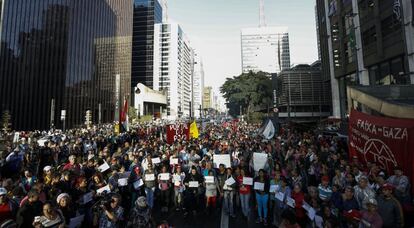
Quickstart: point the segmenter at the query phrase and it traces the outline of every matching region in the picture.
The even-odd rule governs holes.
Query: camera
[[[102,207],[105,207],[107,211],[108,210],[110,211],[111,209],[112,195],[108,193],[104,192],[104,194],[99,197],[96,202],[92,207],[93,212],[100,212],[102,209]]]

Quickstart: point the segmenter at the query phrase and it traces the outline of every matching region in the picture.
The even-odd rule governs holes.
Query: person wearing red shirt
[[[14,219],[15,215],[16,215],[17,205],[12,202],[7,196],[7,190],[4,188],[0,188],[0,225],[11,219]]]
[[[240,187],[239,186],[239,190],[241,205],[243,214],[246,219],[248,218],[250,211],[249,203],[251,191],[251,186],[247,185],[243,185],[243,178],[246,177],[247,177],[244,169],[240,169],[240,174],[237,178],[238,183]]]
[[[71,170],[75,172],[76,173],[80,173],[80,167],[76,162],[76,157],[75,155],[71,155],[70,157],[69,155],[69,162],[64,166],[63,170]]]
[[[301,189],[301,188],[300,184],[295,184],[294,187],[291,197],[295,200],[295,211],[296,221],[303,227],[307,226],[306,225],[306,216],[304,208],[302,207],[303,205],[305,196]]]

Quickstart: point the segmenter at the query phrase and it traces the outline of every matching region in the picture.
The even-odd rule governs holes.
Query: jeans
[[[152,209],[154,204],[154,189],[156,188],[150,188],[146,187],[145,190],[147,202],[148,206]]]
[[[258,207],[258,214],[260,219],[267,218],[267,210],[268,212],[267,206],[269,195],[267,194],[262,195],[258,193],[256,193],[256,199]]]
[[[183,207],[184,200],[183,197],[183,193],[180,189],[176,188],[174,190],[174,203],[176,208],[182,209]]]
[[[240,194],[240,198],[242,211],[243,215],[247,217],[249,216],[250,210],[249,202],[250,198],[250,194]]]
[[[233,202],[234,194],[236,192],[232,191],[224,191],[224,210],[231,215],[234,215],[234,206]]]

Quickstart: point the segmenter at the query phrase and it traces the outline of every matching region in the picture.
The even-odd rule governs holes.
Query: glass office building
[[[131,88],[135,88],[139,82],[153,89],[153,75],[154,33],[154,24],[162,22],[163,16],[163,10],[162,6],[158,0],[134,0],[133,15],[133,31],[132,54]]]
[[[93,123],[113,121],[115,113],[114,103],[115,91],[115,74],[121,74],[121,85],[129,84],[130,70],[130,64],[121,64],[127,70],[121,70],[116,67],[119,56],[127,57],[131,55],[131,48],[124,43],[126,38],[132,40],[132,10],[132,4],[122,0],[48,0],[38,1],[16,0],[1,0],[0,45],[1,49],[0,62],[0,107],[2,112],[6,110],[10,111],[12,119],[12,129],[21,130],[47,129],[52,125],[60,128],[63,123],[60,119],[62,109],[66,111],[66,127],[73,127],[85,123],[85,110],[91,110]],[[127,97],[128,88],[121,91],[120,97]],[[101,47],[109,45],[113,47],[104,51]],[[103,73],[103,68],[112,74]]]

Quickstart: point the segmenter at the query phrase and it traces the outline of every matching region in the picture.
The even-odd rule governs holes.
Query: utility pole
[[[272,78],[273,96],[273,124],[275,128],[275,134],[278,135],[279,133],[279,125],[280,127],[279,120],[279,114],[277,96],[277,88],[278,90],[277,81],[277,74],[275,73],[276,74],[272,74]]]
[[[54,128],[55,112],[55,99],[52,98],[51,103],[50,122],[50,129],[53,129]]]
[[[266,27],[265,15],[264,4],[264,0],[259,0],[260,7],[259,10],[259,18],[260,16],[259,21],[260,19],[259,27]]]

